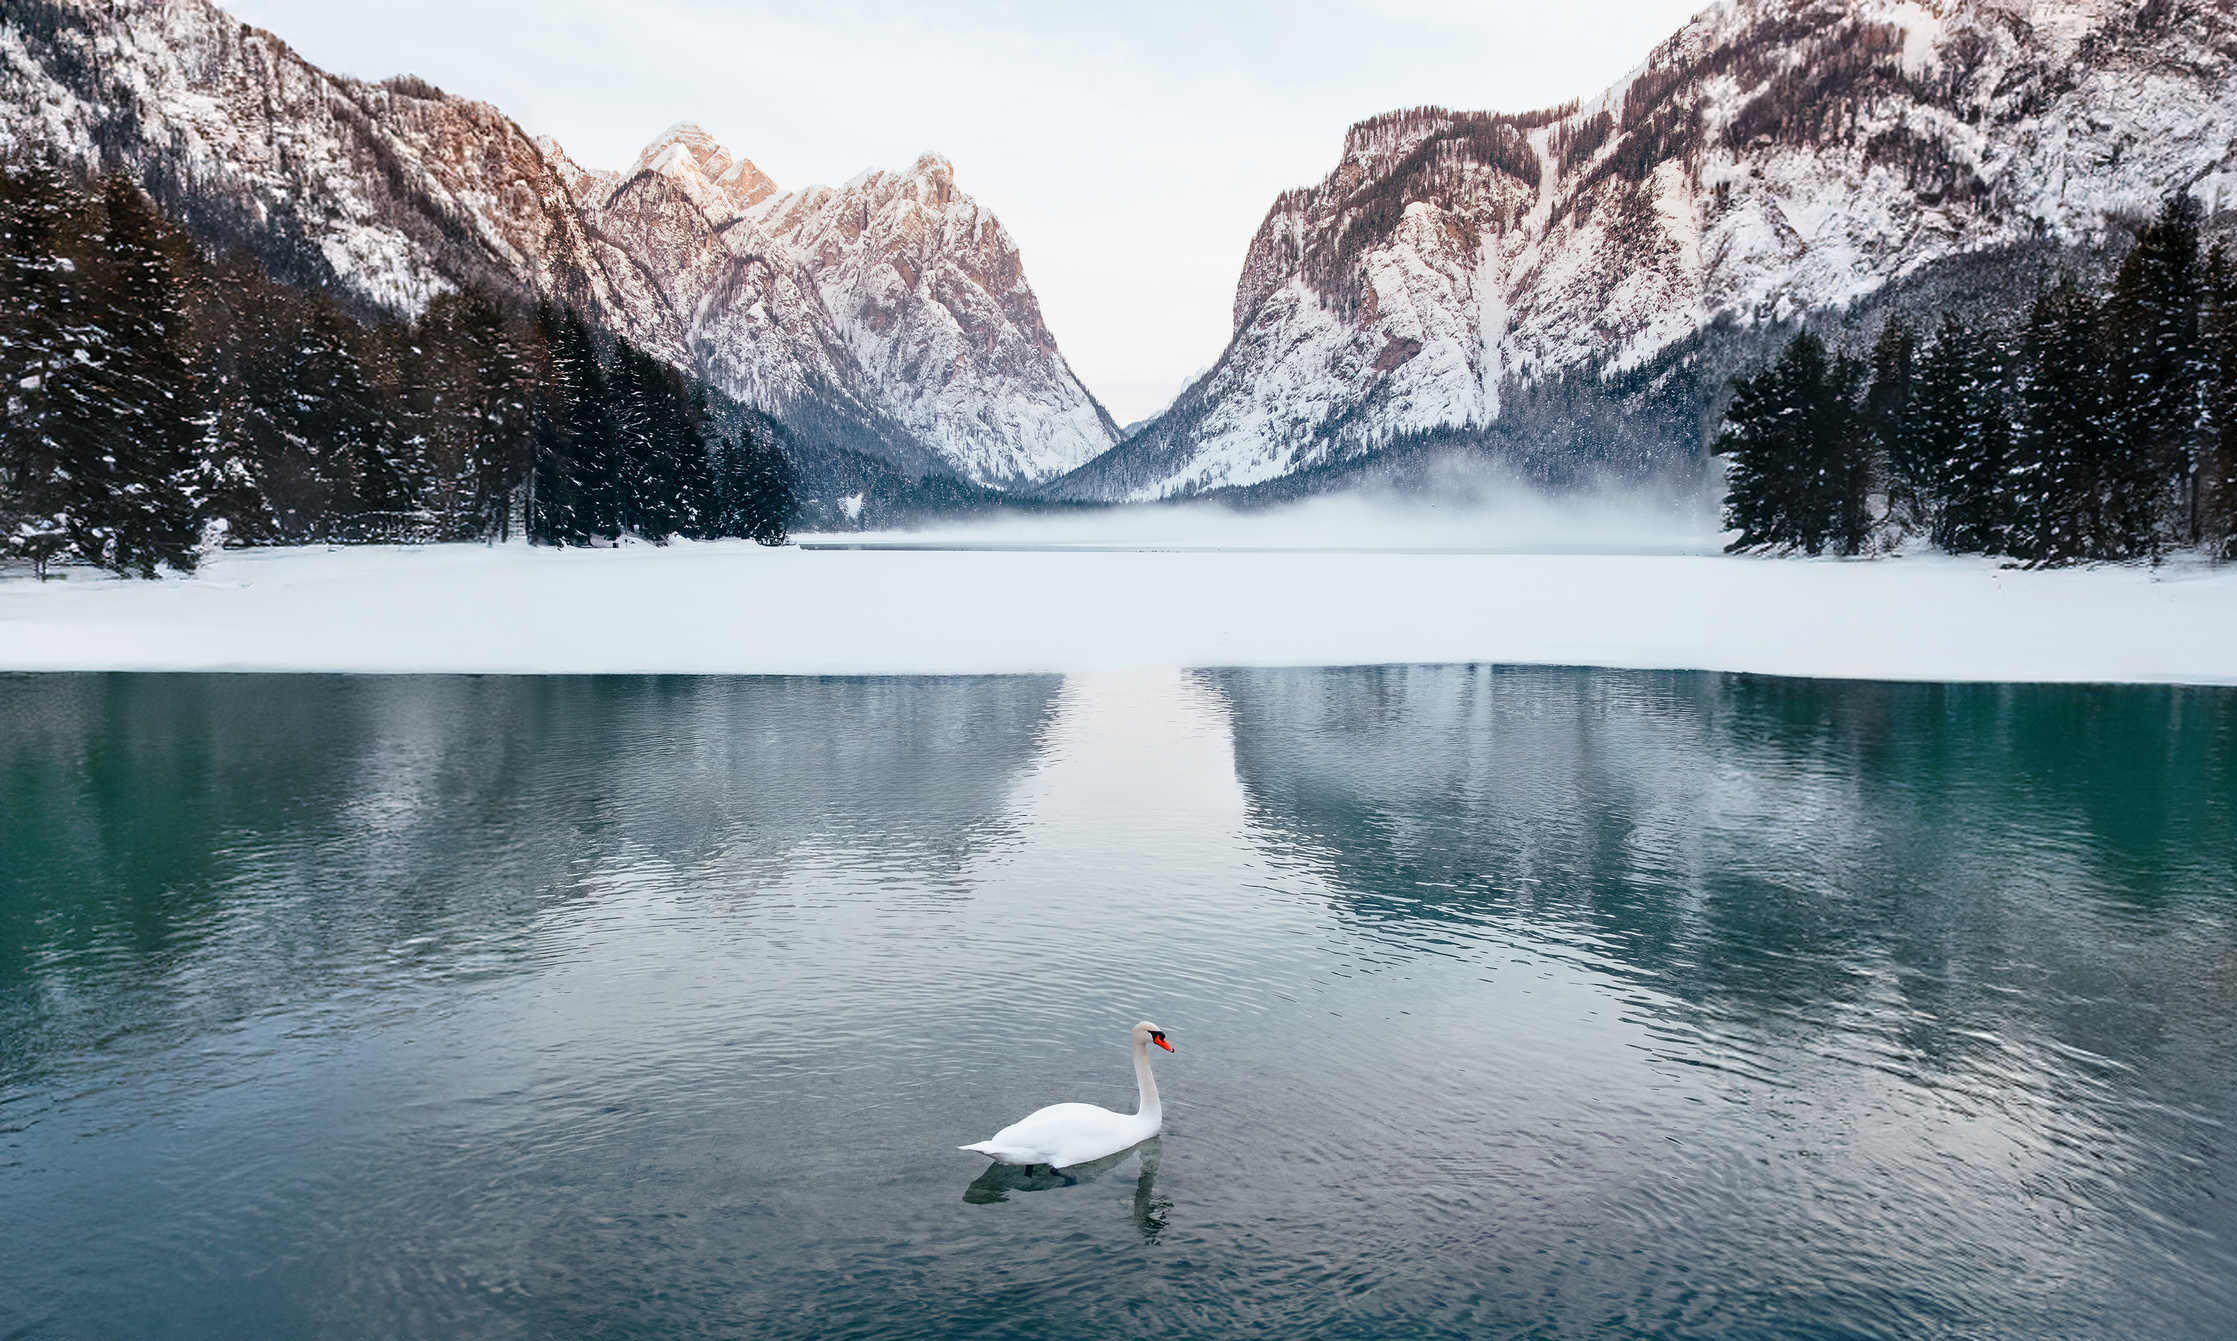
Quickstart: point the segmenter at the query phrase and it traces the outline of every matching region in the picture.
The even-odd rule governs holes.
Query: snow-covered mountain
[[[1642,368],[1688,340],[1873,299],[1933,269],[2022,247],[2084,250],[2107,243],[2172,190],[2189,189],[2217,213],[2237,206],[2237,0],[1728,0],[1703,12],[1622,82],[1587,101],[1524,116],[1413,109],[1355,124],[1334,172],[1275,201],[1253,242],[1235,295],[1233,340],[1218,364],[1161,416],[1051,491],[1080,497],[1151,498],[1256,484],[1358,458],[1398,434],[1492,428],[1533,393],[1542,414],[1553,378],[1591,387],[1601,374]]]
[[[690,125],[660,135],[625,172],[588,171],[548,140],[536,142],[495,108],[447,95],[410,76],[370,83],[322,72],[270,34],[240,23],[206,0],[9,0],[0,27],[0,147],[47,146],[92,168],[129,171],[203,235],[249,243],[286,277],[334,286],[366,303],[410,315],[446,288],[474,284],[577,303],[615,331],[793,424],[803,439],[871,452],[913,473],[936,471],[999,487],[1030,483],[1073,468],[1113,443],[1117,428],[1065,363],[1043,321],[1014,244],[996,219],[956,188],[951,165],[928,155],[903,173],[870,172],[840,187],[783,192],[761,170]]]
[[[543,149],[567,181],[590,231],[618,246],[650,280],[694,360],[716,384],[751,404],[778,408],[838,404],[883,427],[884,437],[921,445],[948,468],[974,482],[1001,487],[1029,483],[1078,466],[1116,439],[1116,426],[1069,369],[1043,321],[1013,242],[996,218],[955,187],[953,165],[936,155],[923,156],[905,172],[868,172],[843,185],[783,192],[760,170],[687,123],[656,137],[626,173],[585,172],[547,140]]]

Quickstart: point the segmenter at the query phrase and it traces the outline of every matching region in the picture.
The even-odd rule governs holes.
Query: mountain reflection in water
[[[0,1334],[1199,1335],[1689,1334],[2231,1336],[2237,1317],[2237,692],[2162,688],[1890,685],[1690,674],[1445,667],[942,679],[382,678],[125,676],[0,677],[0,1224]],[[1164,1136],[1099,1168],[1054,1175],[988,1168],[952,1148],[1048,1101],[1133,1102],[1123,1030],[1145,1016],[1171,1029]]]

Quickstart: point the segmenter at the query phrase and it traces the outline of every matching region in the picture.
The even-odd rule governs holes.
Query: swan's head
[[[1139,1046],[1151,1043],[1169,1052],[1174,1051],[1162,1029],[1147,1020],[1136,1024],[1131,1032],[1134,1045]]]

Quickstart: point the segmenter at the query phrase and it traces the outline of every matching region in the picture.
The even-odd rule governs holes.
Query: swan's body
[[[984,1141],[958,1147],[986,1155],[1000,1163],[1025,1166],[1044,1165],[1057,1169],[1092,1162],[1128,1149],[1160,1133],[1162,1126],[1161,1104],[1146,1049],[1152,1041],[1171,1052],[1161,1030],[1146,1020],[1132,1029],[1131,1043],[1139,1097],[1138,1112],[1127,1115],[1085,1103],[1061,1103],[1041,1108]]]

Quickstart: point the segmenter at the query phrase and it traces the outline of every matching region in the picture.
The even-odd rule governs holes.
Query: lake
[[[1906,685],[1701,674],[1435,667],[888,679],[53,675],[0,680],[0,1336],[1966,1336],[2231,1337],[2237,1314],[2237,690]],[[1125,1029],[1146,1016],[1169,1032],[1162,1139],[1084,1177],[1006,1174],[955,1148],[1057,1099],[1132,1106]]]

